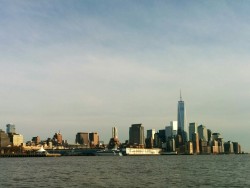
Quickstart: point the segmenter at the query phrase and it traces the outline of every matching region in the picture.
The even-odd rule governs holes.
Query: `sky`
[[[215,132],[220,132],[225,141],[237,141],[241,144],[244,151],[250,151],[249,137],[250,133],[250,87],[250,52],[250,2],[245,0],[239,1],[169,1],[129,0],[125,1],[117,0],[51,0],[35,1],[29,0],[17,1],[0,0],[0,129],[6,130],[6,124],[11,123],[15,124],[17,132],[24,135],[25,141],[31,140],[32,136],[40,136],[43,140],[60,131],[63,136],[70,143],[74,143],[76,132],[98,132],[102,141],[108,142],[111,135],[111,128],[117,126],[120,140],[124,142],[128,137],[131,124],[142,123],[145,130],[153,128],[157,130],[163,129],[170,124],[170,121],[177,120],[177,104],[180,97],[180,89],[186,106],[187,122],[196,122],[205,126]]]

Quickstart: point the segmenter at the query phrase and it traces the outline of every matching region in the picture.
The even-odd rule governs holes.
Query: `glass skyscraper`
[[[7,124],[6,127],[6,133],[11,133],[12,134],[16,133],[15,129],[15,125],[13,124]]]
[[[182,99],[181,92],[180,94],[180,101],[178,101],[178,114],[177,112],[178,116],[178,135],[179,133],[182,137],[183,141],[187,141],[187,134],[185,128],[186,130],[186,114],[184,101]]]

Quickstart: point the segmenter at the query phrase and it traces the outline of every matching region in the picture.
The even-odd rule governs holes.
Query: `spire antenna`
[[[180,101],[182,101],[181,89],[180,92]]]

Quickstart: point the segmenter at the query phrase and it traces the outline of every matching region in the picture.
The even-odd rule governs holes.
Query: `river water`
[[[44,158],[0,158],[0,187],[19,187],[17,188],[26,187],[85,187],[173,187],[250,187],[250,155],[199,155],[195,156],[182,155],[178,156],[125,156],[121,157],[103,156],[90,156],[68,157]]]

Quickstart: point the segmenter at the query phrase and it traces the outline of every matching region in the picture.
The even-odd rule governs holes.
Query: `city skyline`
[[[248,61],[250,57],[248,52],[250,33],[249,21],[250,15],[249,11],[250,3],[244,0],[240,3],[232,1],[211,1],[207,2],[187,1],[145,1],[141,2],[131,1],[113,1],[109,0],[104,3],[95,0],[87,1],[32,1],[14,1],[0,1],[0,22],[2,26],[0,33],[0,67],[1,71],[0,88],[0,126],[3,130],[6,124],[11,123],[15,124],[18,132],[29,139],[38,134],[43,138],[50,136],[51,132],[61,131],[70,142],[74,142],[76,132],[105,132],[101,136],[101,140],[108,141],[111,135],[110,131],[103,131],[115,126],[119,131],[119,137],[123,142],[129,134],[128,127],[134,123],[143,123],[145,130],[153,128],[157,130],[163,129],[172,121],[177,120],[177,113],[178,90],[182,90],[187,113],[187,123],[196,122],[224,134],[225,140],[236,140],[241,144],[245,151],[250,151],[249,135],[250,93],[248,87],[250,78],[249,73],[250,65]]]

